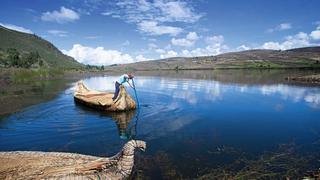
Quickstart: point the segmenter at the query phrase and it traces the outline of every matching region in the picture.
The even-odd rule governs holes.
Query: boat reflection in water
[[[107,114],[116,122],[118,129],[119,135],[121,139],[134,139],[136,135],[136,129],[138,118],[137,114],[135,110],[131,110],[133,111],[118,112],[114,112]]]
[[[116,124],[118,129],[119,137],[124,140],[130,140],[135,138],[136,136],[136,131],[138,119],[138,115],[137,110],[123,111],[117,112],[113,112],[99,111],[88,107],[78,103],[75,103],[75,106],[88,113],[96,114],[105,117],[109,121],[111,117],[111,120],[115,121]]]

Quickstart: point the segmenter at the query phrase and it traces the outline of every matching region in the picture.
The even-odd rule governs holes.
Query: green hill
[[[231,52],[222,54],[215,56],[187,57],[176,57],[164,59],[149,61],[143,61],[130,64],[117,64],[106,67],[105,69],[111,71],[139,71],[162,70],[191,70],[214,69],[276,69],[299,68],[320,68],[320,46],[316,47],[309,47],[286,50],[271,50],[259,49],[237,52]]]
[[[0,26],[0,67],[6,66],[23,67],[42,66],[50,68],[76,69],[85,67],[84,65],[78,62],[71,57],[65,55],[54,46],[54,45],[38,36],[31,34],[24,33],[16,31]]]

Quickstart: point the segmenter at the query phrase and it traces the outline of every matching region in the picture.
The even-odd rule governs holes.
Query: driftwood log
[[[30,179],[65,179],[69,180],[92,179],[124,179],[130,176],[134,163],[134,153],[136,148],[144,151],[146,147],[146,143],[144,141],[132,140],[127,142],[119,153],[112,157],[99,157],[72,153],[50,152],[22,151],[0,152],[0,179],[10,180],[15,179],[27,180]]]

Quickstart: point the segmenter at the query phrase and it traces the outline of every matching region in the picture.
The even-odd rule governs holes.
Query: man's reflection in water
[[[115,120],[117,125],[120,138],[125,140],[126,139],[134,139],[136,135],[137,116],[137,114],[135,110],[131,111],[123,112],[119,112],[110,114],[112,119]]]
[[[76,107],[91,113],[98,114],[101,116],[106,116],[110,118],[115,121],[117,126],[120,138],[125,140],[129,139],[128,140],[134,139],[136,136],[136,131],[139,113],[136,113],[140,110],[134,110],[122,112],[108,112],[98,111],[82,105],[76,103]]]

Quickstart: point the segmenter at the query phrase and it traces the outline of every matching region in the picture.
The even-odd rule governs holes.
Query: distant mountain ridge
[[[270,50],[260,49],[250,50],[238,52],[231,52],[213,56],[189,57],[176,57],[164,59],[149,61],[145,61],[129,64],[117,65],[113,65],[106,68],[106,69],[118,71],[133,71],[156,70],[190,70],[213,69],[246,69],[244,68],[253,69],[294,68],[320,68],[320,45],[315,47],[308,47],[285,50]]]
[[[40,37],[33,34],[29,34],[13,30],[0,26],[0,51],[4,54],[9,49],[16,49],[20,53],[37,52],[40,56],[41,59],[47,66],[51,67],[68,69],[77,68],[81,68],[85,66],[71,57],[64,54],[51,43],[45,40]]]

